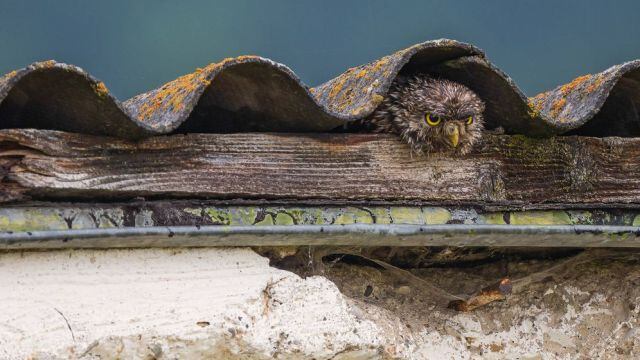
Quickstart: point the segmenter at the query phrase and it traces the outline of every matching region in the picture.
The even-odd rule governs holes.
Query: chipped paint
[[[23,210],[5,209],[0,209],[0,230],[5,231],[20,231],[43,230],[64,230],[69,228],[67,224],[63,218],[57,214],[55,210],[47,209],[27,209]]]
[[[425,219],[426,217],[421,208],[417,207],[392,207],[390,210],[390,216],[394,224],[424,224]]]
[[[452,217],[451,213],[448,209],[442,208],[423,208],[424,220],[424,224],[430,225],[441,224],[446,224],[450,221]]]
[[[490,213],[482,215],[480,218],[481,223],[492,225],[503,225],[507,224],[505,221],[505,214],[501,212],[497,213]]]
[[[334,207],[293,206],[289,207],[280,206],[178,207],[174,209],[189,215],[184,217],[167,217],[163,215],[164,208],[145,207],[138,209],[127,207],[100,207],[78,208],[59,206],[51,207],[11,207],[0,209],[0,230],[9,231],[56,230],[69,229],[112,228],[130,226],[144,227],[149,226],[190,225],[196,224],[228,226],[301,225],[400,224],[425,225],[452,224],[527,225],[615,225],[640,226],[640,213],[636,210],[611,213],[600,210],[569,210],[494,212],[480,212],[471,208],[420,207],[402,206]],[[124,219],[132,219],[129,223]]]
[[[512,212],[510,215],[510,224],[515,225],[571,225],[572,222],[568,214],[564,211],[529,211],[527,212]]]

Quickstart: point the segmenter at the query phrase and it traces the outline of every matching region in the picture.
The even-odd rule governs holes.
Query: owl
[[[391,86],[389,92],[380,105],[372,115],[362,121],[362,125],[369,130],[375,132],[395,133],[411,147],[412,151],[418,154],[440,152],[459,154],[463,155],[469,153],[473,146],[481,139],[483,131],[483,118],[484,104],[477,94],[465,86],[449,80],[439,79],[423,74],[419,74],[409,77],[398,77]]]

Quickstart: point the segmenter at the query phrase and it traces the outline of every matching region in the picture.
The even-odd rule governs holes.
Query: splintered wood
[[[559,137],[548,139],[533,139],[520,136],[491,135],[472,153],[464,157],[439,154],[424,156],[411,155],[409,149],[393,135],[373,134],[277,134],[270,133],[194,134],[156,137],[137,142],[53,131],[26,129],[0,129],[0,201],[19,201],[29,199],[79,198],[124,199],[139,197],[156,198],[199,198],[235,200],[274,200],[299,203],[382,202],[456,204],[520,208],[555,208],[587,206],[598,207],[635,207],[640,205],[640,139],[624,138]]]

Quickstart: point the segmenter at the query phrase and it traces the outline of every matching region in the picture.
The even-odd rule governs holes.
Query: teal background
[[[582,74],[600,71],[611,65],[640,57],[640,0],[604,1],[384,1],[380,0],[340,1],[275,0],[183,1],[154,0],[56,1],[0,0],[0,74],[22,67],[34,61],[52,59],[78,65],[102,80],[117,97],[124,99],[160,85],[194,69],[223,58],[246,54],[265,56],[288,65],[309,85],[317,85],[353,66],[373,60],[399,49],[426,40],[445,37],[473,43],[486,51],[489,58],[511,76],[529,96],[556,86]]]

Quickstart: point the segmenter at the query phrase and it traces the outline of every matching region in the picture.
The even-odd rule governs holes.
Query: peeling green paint
[[[354,209],[345,209],[340,212],[335,218],[334,224],[342,225],[347,224],[374,224],[374,219],[371,213],[365,210],[356,208]]]
[[[510,224],[515,225],[570,225],[572,222],[568,214],[564,211],[528,211],[526,212],[514,212],[510,213]]]
[[[274,225],[274,220],[271,214],[266,214],[265,218],[259,221],[256,221],[253,225],[257,226]]]
[[[11,209],[0,209],[0,229],[6,231],[23,231],[46,230],[63,230],[68,229],[68,225],[61,216],[57,215],[55,211],[46,209],[29,209],[25,210]]]
[[[497,213],[489,213],[482,215],[479,217],[482,223],[492,225],[505,225],[506,223],[504,219],[505,217],[503,212],[499,212]]]
[[[424,219],[424,223],[428,225],[443,224],[447,224],[451,220],[452,216],[450,211],[444,208],[424,208],[423,211]]]
[[[136,208],[115,206],[109,207],[86,207],[82,208],[58,206],[32,207],[11,207],[0,209],[0,230],[11,231],[60,230],[71,228],[80,229],[134,226],[192,225],[195,217],[202,219],[200,225],[252,226],[279,225],[382,224],[401,224],[428,225],[454,223],[473,224],[551,225],[627,225],[640,226],[640,213],[636,210],[571,210],[500,212],[484,212],[471,208],[422,207],[402,206],[377,206],[359,207],[355,206],[335,207],[307,206],[236,206],[178,207],[173,211],[177,210],[189,214],[188,223],[168,222],[153,212],[165,211],[166,206],[155,209],[151,207]],[[175,221],[176,217],[169,217],[170,221]],[[125,217],[129,222],[125,224]]]
[[[244,207],[238,208],[232,212],[232,225],[235,225],[236,223],[245,224],[254,224],[257,214],[256,208],[252,207]]]
[[[394,224],[415,224],[420,225],[424,224],[425,216],[421,208],[417,207],[392,207],[390,210],[390,216]]]
[[[197,216],[201,216],[202,214],[202,209],[200,208],[184,208],[183,211],[189,214],[191,214]]]
[[[274,225],[295,225],[294,217],[287,213],[283,211],[277,213],[274,220]]]
[[[590,212],[586,211],[567,211],[568,216],[571,220],[571,224],[578,225],[584,225],[593,224],[594,220],[593,216]]]

